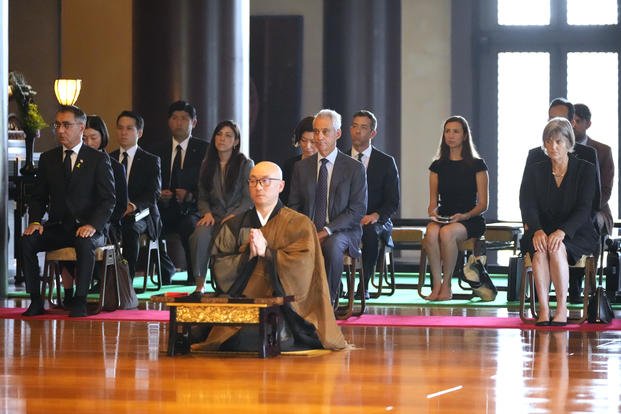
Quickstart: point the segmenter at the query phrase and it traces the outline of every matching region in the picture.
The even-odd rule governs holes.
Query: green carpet
[[[507,275],[490,275],[496,287],[500,289],[495,300],[490,302],[484,302],[476,297],[469,299],[456,299],[438,302],[431,302],[421,298],[415,288],[397,288],[392,296],[383,295],[378,298],[367,300],[368,305],[388,306],[467,307],[518,308],[520,302],[507,302]],[[182,292],[189,293],[194,290],[194,286],[187,286],[183,284],[187,279],[187,273],[179,272],[174,275],[172,280],[175,284],[164,286],[159,290],[155,290],[155,285],[149,282],[147,284],[147,289],[152,289],[137,295],[140,300],[148,300],[151,296],[168,292]],[[415,285],[418,281],[418,275],[414,273],[395,273],[396,285]],[[19,291],[9,291],[7,297],[12,298],[24,298],[29,297],[24,290]],[[472,292],[462,290],[456,280],[453,280],[453,294],[469,294]],[[143,278],[138,276],[134,281],[134,287],[138,289],[142,288]],[[209,282],[205,288],[206,292],[214,292]],[[427,294],[431,291],[429,285],[423,289],[423,294]],[[569,305],[569,309],[579,309],[582,305]],[[89,299],[98,299],[98,294],[89,294]],[[621,309],[621,304],[612,304],[613,309]],[[370,291],[375,292],[375,288],[371,286]]]

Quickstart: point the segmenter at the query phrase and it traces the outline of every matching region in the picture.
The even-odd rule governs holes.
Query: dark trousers
[[[147,232],[147,225],[146,218],[135,222],[131,215],[124,218],[122,222],[122,236],[123,256],[127,261],[130,275],[132,279],[135,277],[137,260],[138,260],[139,248],[139,239],[142,234]]]
[[[343,270],[343,260],[344,254],[349,248],[351,244],[351,235],[345,232],[338,232],[340,233],[335,233],[325,239],[322,243],[322,251],[326,270],[331,301],[333,303],[338,297]]]
[[[368,291],[369,282],[372,276],[375,272],[379,251],[380,239],[382,238],[387,241],[390,236],[392,225],[388,223],[382,224],[378,223],[369,224],[362,227],[363,232],[361,241],[362,247],[362,264],[365,287],[365,291]]]
[[[37,252],[54,250],[66,247],[74,247],[76,251],[76,289],[75,296],[86,297],[88,292],[89,286],[95,263],[95,249],[103,245],[105,240],[102,233],[97,232],[90,238],[75,237],[75,228],[67,228],[59,225],[45,226],[43,234],[35,233],[21,237],[22,263],[26,287],[32,298],[40,296],[40,270],[37,256]]]
[[[178,233],[184,251],[187,265],[188,282],[194,283],[194,273],[191,268],[191,261],[189,241],[189,237],[193,232],[200,217],[196,214],[182,214],[178,212],[168,211],[165,209],[160,209],[163,225],[162,233],[164,237],[168,234],[173,233]],[[172,276],[176,272],[176,267],[166,252],[160,244],[160,251],[162,271],[163,275],[162,280],[164,284],[169,284]]]

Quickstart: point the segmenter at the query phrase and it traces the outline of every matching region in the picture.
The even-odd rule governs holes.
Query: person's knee
[[[35,252],[37,251],[37,247],[40,237],[41,236],[37,233],[38,234],[24,235],[22,236],[20,240],[21,248],[23,253],[30,252]]]
[[[322,247],[322,251],[325,260],[331,262],[341,260],[345,251],[346,246],[342,245],[336,237],[330,236],[323,241]]]
[[[438,235],[441,242],[443,243],[456,241],[456,234],[450,226],[445,226],[440,229],[439,234],[440,235]]]
[[[94,252],[97,246],[96,247],[96,242],[93,238],[87,237],[86,238],[78,237],[75,241],[75,246],[76,252],[86,252],[90,251]]]

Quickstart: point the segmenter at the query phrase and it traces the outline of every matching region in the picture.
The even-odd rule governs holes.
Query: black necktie
[[[73,150],[65,150],[65,157],[63,161],[64,166],[65,180],[68,183],[70,179],[72,171],[71,158],[72,153],[73,155]]]
[[[127,152],[123,152],[122,154],[122,158],[121,163],[123,165],[125,172],[126,178],[128,174],[128,156]]]
[[[327,213],[327,205],[328,183],[327,158],[320,159],[321,164],[316,185],[315,202],[315,207],[314,222],[318,231],[322,230],[326,223]]]
[[[363,152],[362,154],[361,152],[357,154],[357,160],[361,162],[362,162]]]
[[[181,172],[181,166],[182,148],[179,143],[176,147],[176,151],[172,167],[170,179],[170,189],[176,189],[179,184],[179,176]]]

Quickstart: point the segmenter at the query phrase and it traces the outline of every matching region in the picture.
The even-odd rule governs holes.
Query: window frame
[[[566,0],[551,0],[550,24],[545,26],[502,26],[497,23],[497,0],[452,0],[452,76],[452,113],[463,114],[471,121],[476,144],[490,171],[489,209],[486,215],[489,220],[498,220],[498,163],[497,158],[498,98],[498,52],[546,52],[550,54],[550,98],[567,95],[567,54],[571,52],[617,52],[619,72],[621,74],[621,26],[619,16],[617,25],[587,26],[567,25],[566,20]],[[612,213],[616,217],[621,216],[621,186],[618,187],[619,211]],[[618,83],[618,96],[621,102],[621,77]],[[528,120],[520,120],[516,113],[516,127]],[[516,166],[516,173],[521,175],[523,166]],[[619,176],[620,166],[616,165],[616,180]],[[617,0],[619,15],[621,8],[621,0]],[[617,158],[621,161],[621,144]],[[618,115],[621,120],[621,105],[620,101]],[[619,134],[621,139],[621,121]]]

